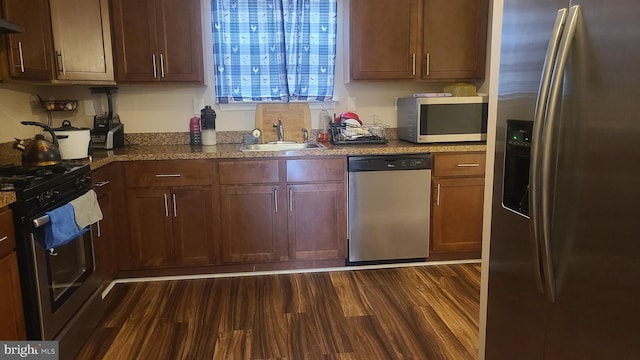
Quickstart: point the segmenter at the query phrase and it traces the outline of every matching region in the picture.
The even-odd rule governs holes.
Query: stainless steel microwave
[[[399,139],[417,143],[486,141],[488,108],[487,104],[487,98],[483,96],[472,96],[470,97],[410,97],[397,99],[397,122]]]

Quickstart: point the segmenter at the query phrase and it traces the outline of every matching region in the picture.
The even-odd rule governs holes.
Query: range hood
[[[24,28],[23,27],[19,25],[0,18],[0,34],[16,33],[23,32]]]

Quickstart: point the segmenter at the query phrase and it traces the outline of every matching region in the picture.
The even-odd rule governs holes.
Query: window
[[[212,23],[217,103],[253,101],[328,101],[332,99],[336,53],[336,30],[337,8],[336,0],[212,0]]]

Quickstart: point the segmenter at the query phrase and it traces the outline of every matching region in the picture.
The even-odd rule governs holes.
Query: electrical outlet
[[[204,107],[204,102],[203,98],[194,98],[193,101],[193,114],[195,114],[199,115]]]
[[[85,100],[84,99],[83,104],[85,115],[89,116],[93,116],[96,115],[94,104],[92,100]]]

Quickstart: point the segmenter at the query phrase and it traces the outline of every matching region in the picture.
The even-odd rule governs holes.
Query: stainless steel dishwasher
[[[349,248],[348,263],[409,261],[428,258],[430,211],[430,190],[432,159],[431,154],[400,154],[396,155],[357,156],[348,157],[348,228]]]

